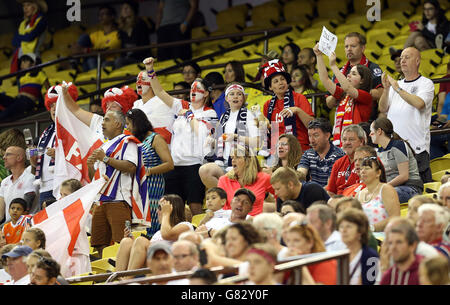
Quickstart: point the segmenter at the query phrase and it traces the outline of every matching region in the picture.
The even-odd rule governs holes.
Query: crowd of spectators
[[[192,271],[190,278],[159,284],[211,284],[226,276],[211,274],[210,267],[238,267],[238,274],[248,276],[247,284],[291,284],[291,272],[274,273],[275,264],[300,256],[348,249],[350,285],[449,284],[450,238],[450,183],[443,179],[436,199],[422,195],[425,183],[432,182],[430,159],[439,155],[433,148],[430,131],[434,83],[419,73],[422,51],[427,46],[442,47],[443,17],[434,1],[424,1],[424,18],[401,51],[392,53],[392,59],[399,61],[399,75],[394,78],[364,56],[366,39],[360,32],[347,33],[344,42],[347,61],[340,70],[334,51],[329,57],[330,77],[319,45],[305,49],[291,42],[283,47],[281,55],[272,53],[263,55],[257,77],[264,89],[272,92],[258,115],[248,106],[244,67],[238,60],[226,63],[223,74],[211,72],[203,78],[201,68],[193,62],[183,65],[184,82],[175,85],[191,90],[188,95],[170,95],[163,87],[154,67],[155,61],[171,58],[191,59],[190,48],[176,48],[160,53],[156,59],[138,52],[107,58],[103,64],[117,68],[132,62],[142,62],[146,68],[137,75],[136,92],[128,87],[108,89],[101,101],[102,114],[84,110],[77,103],[77,87],[64,83],[48,88],[44,103],[53,121],[36,141],[37,155],[30,155],[32,145],[19,130],[11,129],[0,134],[0,151],[2,155],[0,197],[2,284],[30,284],[45,285],[68,284],[60,275],[62,262],[56,262],[46,250],[45,232],[30,225],[33,215],[83,186],[78,180],[63,181],[55,194],[55,111],[58,98],[64,98],[69,112],[104,144],[89,155],[87,162],[90,180],[106,175],[108,187],[102,189],[93,205],[88,229],[91,245],[99,254],[112,243],[120,244],[114,260],[117,272],[149,267],[153,276]],[[106,5],[99,10],[100,30],[79,38],[79,50],[117,49],[148,44],[148,29],[137,16],[138,9],[133,1],[123,3],[117,24],[114,9]],[[156,25],[158,36],[178,40],[188,39],[198,1],[167,1],[161,1]],[[138,195],[148,198],[150,221],[146,235],[135,237],[126,223],[133,221],[134,181],[143,170],[147,184]],[[328,260],[302,268],[302,284],[337,284],[337,260]],[[0,103],[32,106],[38,98],[27,83],[38,82],[39,74],[26,76],[21,94],[12,101],[0,94]],[[336,114],[331,122],[304,96],[322,89],[330,94],[322,104]],[[439,90],[440,119],[447,118],[448,89]],[[24,70],[36,62],[36,57],[25,54],[18,58]],[[97,64],[87,57],[82,64],[88,71]],[[407,203],[409,212],[401,217],[401,204]],[[42,10],[41,1],[29,1]],[[0,115],[9,115],[9,105]],[[222,91],[211,86],[226,85]]]

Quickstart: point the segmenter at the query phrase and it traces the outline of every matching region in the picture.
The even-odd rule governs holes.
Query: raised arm
[[[382,82],[384,89],[382,94],[379,100],[379,111],[382,113],[387,113],[389,109],[389,95],[390,83],[388,80],[388,76],[385,71],[382,75]]]
[[[340,85],[340,86],[344,91],[347,94],[354,99],[358,99],[358,90],[352,86],[345,75],[341,72],[337,66],[336,59],[336,55],[334,52],[330,55],[329,59],[330,67],[337,79]]]
[[[69,85],[64,82],[61,84],[62,92],[62,93],[65,99],[67,108],[81,121],[86,125],[89,127],[91,123],[92,118],[94,114],[81,108],[72,98],[68,92],[68,89]]]
[[[317,59],[317,66],[319,77],[326,90],[332,95],[335,93],[336,88],[336,84],[329,78],[323,57],[323,53],[319,50],[318,44],[316,44],[316,45],[313,49]]]
[[[150,57],[146,58],[143,62],[150,77],[150,80],[151,86],[155,95],[159,98],[171,109],[174,101],[174,98],[167,93],[162,87],[154,71],[154,58]]]

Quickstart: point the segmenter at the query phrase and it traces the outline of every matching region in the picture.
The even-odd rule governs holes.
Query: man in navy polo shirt
[[[332,127],[329,121],[323,118],[317,118],[310,122],[308,126],[308,133],[310,145],[312,148],[305,151],[298,166],[297,170],[306,176],[308,180],[318,183],[323,187],[327,185],[328,179],[335,161],[345,155],[342,149],[332,144],[329,140],[332,132]]]

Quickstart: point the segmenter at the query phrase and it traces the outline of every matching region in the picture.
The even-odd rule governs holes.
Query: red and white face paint
[[[197,103],[203,101],[203,100],[205,96],[205,90],[202,84],[198,81],[194,81],[191,86],[190,97],[191,103]]]
[[[151,88],[151,84],[146,72],[142,71],[137,75],[136,85],[137,93],[141,96],[146,93],[147,93],[150,88]]]

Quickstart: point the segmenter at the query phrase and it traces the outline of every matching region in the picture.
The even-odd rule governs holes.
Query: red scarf
[[[350,61],[348,61],[345,66],[341,69],[341,72],[346,76],[352,67],[350,64]],[[361,60],[359,64],[363,65],[367,67],[368,67],[369,63],[369,61],[365,56],[363,53]],[[335,78],[335,82],[337,83],[337,78]]]

